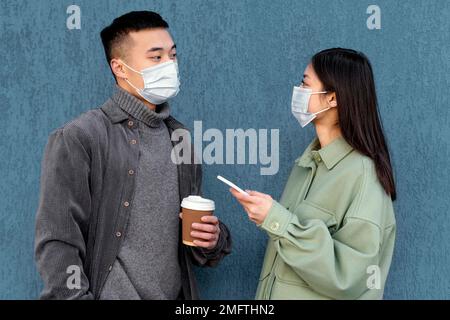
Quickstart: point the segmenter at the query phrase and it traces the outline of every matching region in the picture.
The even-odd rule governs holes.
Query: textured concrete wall
[[[434,1],[341,0],[225,1],[105,1],[0,1],[0,112],[1,116],[0,163],[0,299],[31,299],[37,296],[42,285],[33,261],[34,218],[38,202],[40,160],[49,132],[87,109],[98,107],[111,93],[113,81],[104,59],[98,32],[115,17],[131,10],[151,9],[160,12],[170,25],[179,53],[182,90],[172,104],[173,114],[193,129],[193,120],[202,120],[204,128],[280,129],[280,171],[274,176],[260,176],[259,165],[221,165],[205,166],[204,190],[206,195],[216,201],[218,216],[228,224],[234,236],[234,251],[217,270],[197,270],[202,295],[208,299],[253,298],[264,252],[266,236],[257,230],[227,193],[227,188],[215,179],[216,174],[223,174],[244,187],[262,191],[279,197],[294,159],[301,153],[314,135],[312,127],[302,130],[290,113],[291,87],[298,82],[310,56],[318,50],[334,46],[350,47],[364,51],[371,59],[375,72],[382,119],[392,153],[399,196],[395,205],[398,224],[398,239],[385,297],[389,299],[450,298],[449,217],[449,164],[450,148],[449,109],[450,63],[449,54],[450,2],[446,0]],[[68,30],[66,9],[71,3],[81,7],[81,30]],[[368,30],[366,8],[373,3],[381,8],[381,30]]]

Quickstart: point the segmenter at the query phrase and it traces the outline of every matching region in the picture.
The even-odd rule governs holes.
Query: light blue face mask
[[[144,88],[140,89],[133,85],[129,80],[125,79],[126,82],[136,90],[138,94],[151,103],[157,105],[161,104],[174,97],[178,94],[180,85],[178,70],[178,65],[176,61],[168,61],[145,69],[140,72],[127,65],[123,60],[122,62],[126,67],[142,76],[144,84]]]
[[[317,115],[330,109],[331,107],[325,109],[315,113],[311,113],[308,111],[308,107],[311,95],[316,94],[320,94],[327,93],[327,91],[321,91],[313,92],[312,89],[306,88],[300,86],[298,87],[294,86],[293,91],[291,107],[292,114],[293,114],[300,124],[302,128],[304,127],[317,117]]]

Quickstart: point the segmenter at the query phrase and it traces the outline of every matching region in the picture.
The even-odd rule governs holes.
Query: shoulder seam
[[[86,141],[91,149],[93,145],[93,141],[91,137],[82,126],[81,126],[77,123],[79,118],[78,116],[77,118],[73,119],[61,128],[63,132],[72,138],[77,140],[83,148],[87,155],[89,153],[82,141],[74,133],[69,130],[69,126],[75,128],[76,132],[77,133],[81,135]],[[95,110],[97,109],[92,109],[88,111]]]

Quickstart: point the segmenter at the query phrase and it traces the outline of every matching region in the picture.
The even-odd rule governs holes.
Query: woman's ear
[[[337,107],[336,93],[334,92],[330,94],[327,97],[328,103],[330,106],[331,107]]]

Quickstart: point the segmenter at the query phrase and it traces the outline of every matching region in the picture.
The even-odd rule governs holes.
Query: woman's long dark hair
[[[390,157],[379,116],[377,99],[372,68],[368,58],[362,53],[351,49],[331,48],[320,52],[314,55],[311,61],[314,70],[324,86],[324,90],[336,93],[339,124],[343,137],[354,149],[371,158],[374,162],[378,179],[385,190],[392,200],[396,200],[396,191]]]

